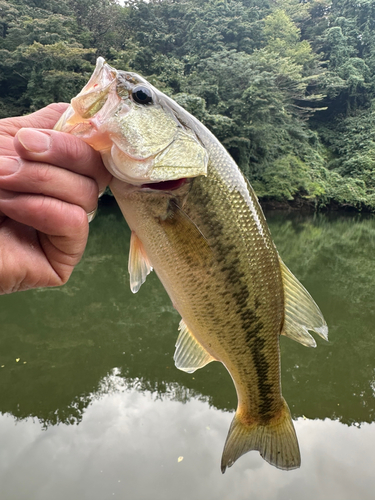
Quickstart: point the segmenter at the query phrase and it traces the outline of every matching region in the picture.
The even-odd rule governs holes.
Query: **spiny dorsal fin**
[[[188,373],[192,373],[196,370],[203,367],[210,362],[215,360],[201,345],[192,334],[183,320],[181,320],[179,326],[180,333],[176,343],[176,349],[174,355],[175,364],[177,368]]]
[[[152,267],[141,242],[133,230],[131,236],[129,258],[128,265],[128,269],[130,276],[130,288],[133,293],[137,293],[142,284],[144,283],[148,274],[152,271]]]
[[[285,305],[285,319],[282,334],[308,347],[316,347],[316,343],[314,339],[307,331],[312,330],[319,334],[323,339],[328,340],[328,328],[320,310],[308,292],[280,259],[280,262],[284,287]]]

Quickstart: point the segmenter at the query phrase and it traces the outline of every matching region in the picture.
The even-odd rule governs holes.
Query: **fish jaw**
[[[103,162],[108,171],[117,179],[125,183],[130,184],[135,186],[139,186],[148,181],[149,177],[149,172],[153,164],[153,158],[144,160],[133,158],[127,155],[113,143],[112,144],[109,149],[101,151]]]
[[[117,70],[109,66],[101,56],[97,60],[96,67],[88,83],[83,88],[79,94],[71,100],[71,104],[76,114],[84,119],[89,119],[95,116],[102,121],[106,120],[113,110],[112,103],[107,104],[108,98],[115,93],[117,81]]]
[[[71,104],[60,118],[54,128],[58,130],[78,136],[96,150],[100,151],[107,150],[111,145],[110,135],[112,126],[108,127],[108,122],[113,114],[117,111],[122,104],[121,100],[116,91],[117,71],[106,64],[103,58],[98,58],[95,70],[89,81],[77,96],[71,100]],[[122,105],[122,112],[126,112],[126,108]]]

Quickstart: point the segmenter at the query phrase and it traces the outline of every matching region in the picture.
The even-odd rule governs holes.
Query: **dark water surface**
[[[66,286],[58,289],[33,291],[0,297],[0,500],[104,500],[115,498],[134,500],[218,500],[267,499],[362,500],[374,498],[375,476],[375,306],[375,218],[357,215],[309,216],[269,213],[267,217],[275,242],[285,262],[308,289],[322,309],[329,326],[330,343],[317,338],[317,349],[308,349],[288,339],[281,338],[283,392],[294,418],[302,455],[302,465],[299,470],[287,472],[278,470],[263,461],[257,451],[247,454],[222,476],[220,469],[221,452],[236,404],[235,390],[229,375],[220,363],[212,363],[190,376],[174,368],[173,357],[179,317],[155,275],[150,275],[137,295],[130,293],[127,266],[130,232],[115,206],[104,203],[92,227],[85,257]]]

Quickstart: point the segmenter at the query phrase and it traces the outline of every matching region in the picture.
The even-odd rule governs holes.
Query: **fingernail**
[[[0,176],[6,176],[11,175],[18,171],[18,170],[20,166],[18,159],[13,157],[7,157],[5,156],[0,158]]]
[[[17,134],[17,138],[24,148],[29,151],[35,153],[42,153],[46,151],[50,148],[51,141],[49,135],[43,132],[33,129],[28,128],[24,128],[19,130]]]
[[[15,192],[5,190],[1,189],[0,190],[0,199],[3,200],[10,199],[15,197]]]

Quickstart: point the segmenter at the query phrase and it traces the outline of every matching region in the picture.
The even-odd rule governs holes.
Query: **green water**
[[[179,318],[156,276],[151,274],[136,296],[130,292],[127,270],[129,231],[116,207],[108,199],[102,205],[98,216],[92,224],[89,242],[84,258],[67,285],[58,289],[33,291],[0,297],[0,500],[126,499],[181,500],[303,499],[326,500],[372,499],[374,490],[375,392],[374,288],[375,218],[357,215],[309,216],[268,213],[267,219],[279,251],[285,262],[308,289],[321,308],[329,326],[330,342],[317,338],[318,348],[308,349],[288,339],[281,338],[283,392],[294,418],[302,455],[302,466],[298,471],[282,472],[264,462],[256,451],[247,454],[222,476],[220,470],[221,452],[236,403],[236,394],[230,377],[220,363],[213,363],[190,376],[176,369],[172,360]]]

